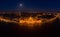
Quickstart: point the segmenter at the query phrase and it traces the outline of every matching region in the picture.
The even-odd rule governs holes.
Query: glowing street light
[[[20,4],[20,7],[24,6],[22,5],[24,4]]]

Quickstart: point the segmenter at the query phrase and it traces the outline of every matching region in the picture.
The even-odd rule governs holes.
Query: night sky
[[[15,10],[21,8],[20,5],[22,2],[22,8],[29,9],[60,9],[60,0],[0,0],[0,10]]]

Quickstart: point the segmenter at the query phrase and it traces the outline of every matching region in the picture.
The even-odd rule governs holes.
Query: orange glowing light
[[[6,19],[2,17],[0,17],[0,21],[9,22],[13,23],[11,22],[16,23],[18,22],[8,19],[9,18]]]
[[[23,26],[32,27],[37,25],[41,25],[42,21],[43,20],[37,20],[37,19],[32,17],[26,18],[21,19],[20,17],[19,22],[13,20],[7,19],[9,18],[6,19],[2,17],[0,17],[0,21],[9,22],[18,23],[18,24]],[[17,20],[17,19],[16,18],[16,20]]]
[[[25,25],[23,24],[28,24],[28,26],[33,26],[35,24],[41,24],[42,22],[42,20],[37,20],[36,18],[30,17],[25,19],[24,20],[20,19],[19,23]]]

